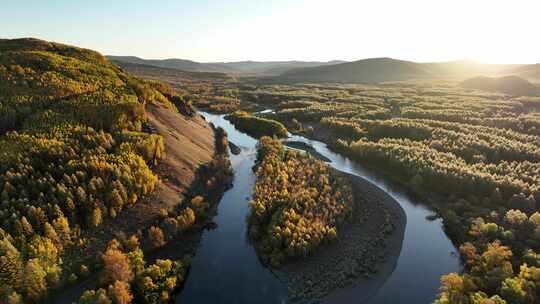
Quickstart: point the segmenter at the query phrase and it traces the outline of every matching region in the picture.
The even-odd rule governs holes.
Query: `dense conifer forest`
[[[241,111],[237,111],[224,117],[227,119],[238,129],[243,132],[255,138],[260,138],[264,136],[274,136],[280,138],[284,138],[288,136],[288,132],[284,125],[274,120],[254,116],[246,112]]]
[[[257,160],[255,169],[257,177],[254,199],[251,203],[251,212],[248,220],[249,224],[249,236],[255,243],[263,260],[276,268],[287,259],[298,257],[304,257],[316,251],[317,247],[337,239],[339,227],[350,218],[354,207],[351,187],[350,183],[322,161],[296,151],[286,150],[279,140],[268,137],[262,137],[258,145]]]
[[[464,88],[455,82],[425,81],[387,83],[379,85],[282,85],[260,86],[253,90],[241,92],[248,100],[277,109],[276,114],[266,114],[270,118],[281,120],[290,130],[326,141],[334,149],[374,169],[380,170],[391,179],[406,186],[411,192],[427,201],[444,220],[446,232],[459,248],[467,270],[462,274],[449,274],[441,278],[441,293],[436,303],[535,303],[540,299],[539,220],[540,184],[538,178],[540,171],[540,120],[537,114],[540,106],[540,98],[526,96],[516,97]]]

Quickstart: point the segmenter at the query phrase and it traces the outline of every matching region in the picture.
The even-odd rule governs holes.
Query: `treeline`
[[[285,149],[279,140],[268,137],[262,137],[259,142],[255,169],[257,178],[253,200],[250,204],[251,210],[248,220],[249,226],[249,237],[254,242],[262,260],[276,268],[288,259],[307,256],[315,251],[324,244],[333,241],[338,237],[339,227],[350,218],[353,211],[353,200],[351,186],[348,181],[323,162],[303,154]]]
[[[288,136],[288,132],[284,125],[279,122],[269,119],[254,116],[248,113],[240,111],[237,111],[233,113],[226,116],[225,118],[230,121],[233,125],[241,131],[246,133],[251,136],[256,138],[260,138],[264,136],[274,136],[280,138],[284,138]]]
[[[455,243],[461,244],[461,254],[466,266],[465,274],[451,274],[443,277],[439,303],[537,303],[540,299],[538,224],[537,218],[540,207],[540,135],[537,97],[510,98],[506,96],[462,89],[453,83],[439,82],[386,83],[378,86],[331,86],[266,87],[265,90],[276,95],[298,92],[298,97],[309,98],[309,103],[296,102],[297,97],[281,100],[275,118],[288,124],[294,119],[312,136],[325,140],[334,148],[354,159],[387,173],[390,177],[407,186],[410,191],[431,200],[444,221],[446,232]],[[307,126],[314,127],[311,135]]]
[[[152,102],[162,102],[173,109],[177,107],[166,95],[165,88],[141,81],[126,74],[95,52],[54,43],[30,39],[2,40],[0,44],[0,219],[0,297],[4,303],[32,303],[41,301],[53,290],[73,281],[76,273],[89,271],[89,266],[70,262],[81,257],[64,256],[68,249],[85,243],[85,232],[97,228],[108,218],[114,218],[127,206],[137,203],[140,199],[154,190],[159,180],[150,168],[164,153],[163,139],[158,135],[141,132],[141,124],[147,120],[143,105]]]

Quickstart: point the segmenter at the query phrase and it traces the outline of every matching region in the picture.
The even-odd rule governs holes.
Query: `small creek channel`
[[[182,290],[176,297],[176,303],[287,303],[287,288],[266,268],[259,262],[255,251],[246,238],[246,217],[249,211],[248,203],[252,195],[255,179],[252,169],[254,163],[256,140],[237,130],[222,116],[202,112],[203,116],[217,127],[221,127],[227,131],[229,140],[242,148],[239,155],[231,155],[231,160],[235,173],[233,187],[225,193],[219,204],[217,217],[213,218],[218,228],[204,232],[200,246],[192,261],[190,273]],[[401,252],[395,270],[377,292],[369,299],[367,303],[431,303],[438,292],[440,276],[450,272],[461,272],[461,267],[455,248],[443,231],[441,220],[427,220],[433,212],[407,195],[405,191],[370,172],[357,163],[328,149],[324,143],[292,134],[288,140],[306,142],[331,161],[330,165],[339,170],[363,177],[385,191],[398,201],[407,216],[407,223]],[[353,285],[348,292],[350,303],[356,303]]]

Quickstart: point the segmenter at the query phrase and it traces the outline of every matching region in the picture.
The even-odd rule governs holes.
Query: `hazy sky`
[[[277,60],[354,60],[372,57],[390,57],[421,62],[467,59],[493,63],[540,63],[540,0],[349,0],[246,0],[224,1],[196,0],[192,1],[168,0],[92,0],[86,1],[64,0],[0,0],[0,38],[33,37],[72,44],[97,50],[105,54],[132,55],[148,58],[182,58],[200,61]]]

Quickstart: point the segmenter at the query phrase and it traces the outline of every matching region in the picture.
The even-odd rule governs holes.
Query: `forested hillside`
[[[40,301],[51,291],[91,271],[93,265],[81,263],[88,257],[95,259],[92,243],[84,236],[111,219],[117,218],[126,207],[136,204],[158,186],[158,177],[151,169],[164,156],[165,144],[161,135],[143,132],[143,125],[147,120],[145,106],[152,104],[164,106],[173,111],[190,111],[190,105],[179,98],[172,98],[174,93],[165,86],[140,80],[125,73],[98,53],[93,51],[34,39],[0,40],[0,222],[0,293],[3,303],[31,303]]]
[[[156,80],[168,84],[174,88],[178,95],[184,99],[187,103],[193,102],[198,108],[208,110],[214,112],[224,112],[233,110],[238,108],[240,101],[238,97],[238,90],[235,85],[238,79],[227,74],[219,73],[188,72],[170,68],[165,68],[141,64],[137,64],[118,61],[113,61],[117,64],[130,73],[139,77],[150,80]]]

